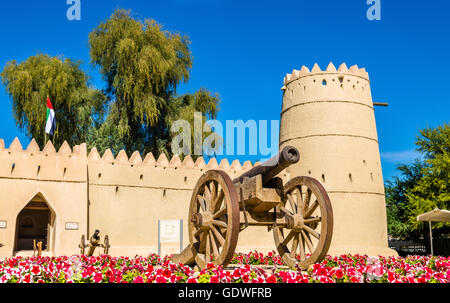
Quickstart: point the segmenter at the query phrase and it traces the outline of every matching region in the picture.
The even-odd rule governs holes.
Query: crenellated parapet
[[[82,182],[93,186],[128,187],[138,187],[162,189],[184,190],[193,188],[197,180],[205,171],[215,169],[222,170],[228,173],[232,179],[254,167],[251,161],[246,161],[242,164],[236,159],[230,164],[227,159],[222,159],[219,163],[215,157],[205,161],[204,157],[199,157],[194,161],[191,156],[186,156],[182,159],[177,154],[169,160],[164,153],[156,157],[150,152],[143,157],[138,151],[134,151],[129,158],[125,150],[118,151],[116,157],[109,148],[101,155],[95,147],[87,154],[86,144],[77,145],[72,148],[65,141],[57,151],[50,140],[42,149],[33,138],[25,149],[17,137],[6,149],[4,145],[4,141],[0,139],[0,178],[41,181],[60,182]],[[259,165],[260,161],[254,164]]]
[[[322,70],[316,62],[310,71],[308,67],[304,66],[299,70],[294,69],[291,74],[286,74],[286,77],[284,79],[284,85],[286,85],[293,81],[304,77],[308,77],[320,75],[329,75],[333,74],[338,75],[342,75],[355,76],[365,80],[369,81],[369,77],[368,73],[365,68],[360,68],[356,65],[351,66],[349,69],[345,63],[341,64],[338,69],[330,62],[326,70]]]
[[[185,156],[182,161],[179,155],[175,155],[169,160],[165,154],[163,153],[156,158],[150,151],[143,159],[139,151],[134,151],[130,158],[128,158],[126,151],[122,149],[115,158],[110,149],[107,149],[102,156],[94,146],[87,157],[89,162],[94,163],[116,165],[116,164],[127,165],[132,167],[147,166],[151,166],[165,168],[173,168],[194,169],[204,171],[211,169],[218,169],[233,173],[242,173],[262,163],[258,162],[254,164],[250,161],[246,161],[242,164],[236,159],[230,164],[227,159],[222,159],[219,164],[216,158],[210,158],[207,163],[203,157],[198,157],[195,162],[193,160],[191,156]]]
[[[109,187],[118,191],[123,187],[132,188],[137,187],[153,189],[170,190],[192,190],[200,176],[206,171],[215,169],[227,172],[231,178],[235,178],[254,167],[252,161],[245,161],[242,165],[237,159],[230,163],[227,159],[223,159],[219,162],[216,158],[205,159],[204,157],[199,157],[195,160],[190,156],[186,156],[182,159],[179,155],[175,155],[170,159],[163,153],[156,157],[150,152],[143,156],[135,150],[129,158],[124,150],[119,151],[115,157],[109,148],[101,155],[96,148],[93,148],[88,155],[88,181],[91,186],[98,187]],[[255,166],[261,163],[256,161]]]
[[[86,144],[77,145],[72,149],[66,141],[62,144],[58,152],[49,140],[42,150],[33,138],[25,149],[24,149],[19,139],[16,137],[7,149],[5,147],[4,140],[0,138],[0,177],[4,178],[61,182],[61,181],[72,182],[86,182]]]
[[[345,63],[341,64],[337,70],[331,62],[325,70],[321,70],[317,62],[310,71],[305,65],[299,70],[294,70],[284,78],[284,84],[282,88],[284,92],[284,98],[282,113],[291,110],[293,107],[307,105],[320,102],[334,102],[335,106],[340,106],[358,105],[363,106],[373,111],[373,105],[369,77],[365,68],[359,68],[356,64],[348,68]]]

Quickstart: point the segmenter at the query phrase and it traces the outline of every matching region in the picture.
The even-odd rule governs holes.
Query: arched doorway
[[[42,242],[42,251],[51,251],[51,238],[53,231],[54,214],[43,197],[39,193],[21,210],[17,217],[16,226],[16,232],[15,251],[33,251],[33,243]]]

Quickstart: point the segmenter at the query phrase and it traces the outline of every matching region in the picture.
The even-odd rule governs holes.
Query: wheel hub
[[[299,232],[304,228],[304,221],[303,216],[299,214],[294,214],[296,215],[288,215],[286,216],[287,228]]]
[[[211,212],[207,211],[203,213],[198,213],[194,214],[192,219],[191,220],[194,224],[196,228],[209,228],[212,224],[213,219],[213,215]]]

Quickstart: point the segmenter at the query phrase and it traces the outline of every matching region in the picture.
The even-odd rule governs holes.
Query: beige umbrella
[[[428,221],[429,223],[430,237],[431,249],[431,253],[433,256],[433,246],[432,231],[431,222],[450,222],[450,211],[446,210],[441,210],[437,208],[433,210],[433,211],[422,214],[417,217],[417,220],[422,221]]]

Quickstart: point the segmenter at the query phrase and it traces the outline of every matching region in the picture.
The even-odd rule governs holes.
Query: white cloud
[[[418,152],[414,149],[410,150],[403,151],[387,152],[381,152],[381,157],[384,161],[391,162],[412,162],[413,160],[422,158],[422,154]]]

